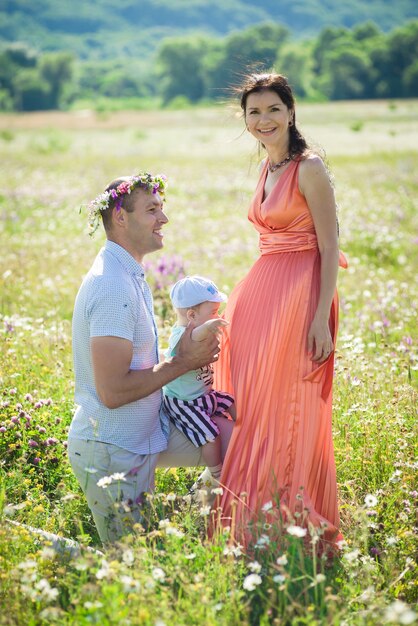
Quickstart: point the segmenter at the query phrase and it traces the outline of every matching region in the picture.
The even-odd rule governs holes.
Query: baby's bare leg
[[[235,404],[232,404],[229,408],[227,412],[228,412],[234,422],[236,421],[236,409]]]
[[[222,468],[221,440],[222,439],[218,435],[216,439],[203,445],[201,449],[202,457],[204,461],[211,473],[214,478],[218,480],[220,476]]]

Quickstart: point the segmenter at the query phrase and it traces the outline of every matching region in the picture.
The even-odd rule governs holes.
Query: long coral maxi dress
[[[263,199],[267,168],[266,159],[249,211],[249,218],[260,235],[260,256],[247,275],[231,293],[224,316],[230,323],[224,336],[220,359],[215,368],[215,387],[228,390],[236,397],[237,417],[220,480],[224,488],[220,504],[223,525],[234,525],[235,539],[247,545],[252,533],[248,530],[261,512],[280,501],[280,510],[288,513],[303,512],[297,519],[324,529],[323,539],[333,543],[340,538],[336,477],[331,425],[332,389],[334,358],[333,353],[324,364],[313,364],[307,350],[307,335],[316,310],[320,287],[320,257],[313,221],[305,199],[298,189],[299,161],[292,161],[277,181],[267,198]],[[330,329],[335,346],[338,318],[338,298],[336,292],[330,312]],[[340,264],[346,264],[341,254]]]

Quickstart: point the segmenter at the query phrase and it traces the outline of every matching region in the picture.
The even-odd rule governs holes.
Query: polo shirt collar
[[[104,249],[112,254],[121,264],[128,273],[132,276],[143,279],[145,278],[145,274],[143,266],[133,258],[131,254],[125,249],[121,246],[112,241],[106,240],[105,244]]]

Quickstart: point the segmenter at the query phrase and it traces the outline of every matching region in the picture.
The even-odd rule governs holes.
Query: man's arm
[[[219,348],[219,343],[216,334],[210,332],[205,340],[197,342],[191,339],[192,326],[187,328],[177,346],[176,355],[150,368],[141,370],[132,370],[131,366],[133,351],[132,343],[128,340],[111,336],[91,338],[90,343],[92,360],[96,389],[100,400],[107,408],[114,409],[147,396],[161,388],[166,384],[190,370],[198,369],[217,359]]]

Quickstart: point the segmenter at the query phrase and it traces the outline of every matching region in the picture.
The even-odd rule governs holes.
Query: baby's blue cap
[[[197,275],[192,276],[187,276],[175,283],[170,292],[170,297],[175,308],[188,308],[202,303],[207,301],[212,302],[227,302],[227,295],[219,291],[216,285],[208,279]]]

